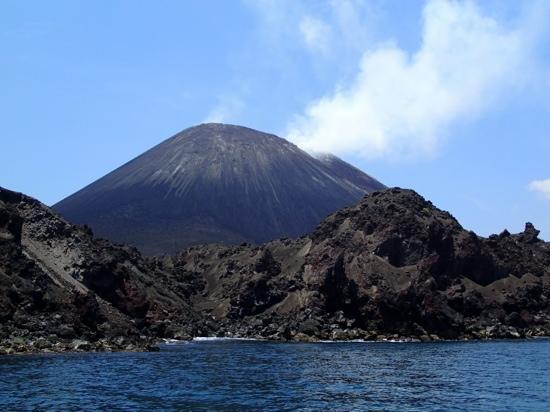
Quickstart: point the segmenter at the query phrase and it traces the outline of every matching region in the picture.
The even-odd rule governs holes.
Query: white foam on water
[[[186,344],[190,342],[186,340],[170,339],[163,339],[162,342],[166,345],[171,345]]]
[[[218,341],[260,341],[260,339],[251,338],[237,337],[195,337],[191,340],[194,342],[199,342]]]
[[[369,344],[382,343],[414,343],[419,341],[403,340],[390,339],[378,340],[369,340],[357,339],[353,339],[351,340],[320,340],[316,342],[311,342],[314,343],[365,343]]]
[[[206,336],[202,337],[195,337],[191,340],[163,339],[163,344],[168,345],[176,345],[187,344],[193,342],[201,342],[246,341],[266,341],[263,339],[241,337],[217,337]],[[412,343],[417,341],[391,339],[379,340],[373,340],[354,339],[350,340],[322,340],[311,342],[290,341],[289,343],[322,343],[327,344],[350,343],[364,343],[368,344],[379,343]]]

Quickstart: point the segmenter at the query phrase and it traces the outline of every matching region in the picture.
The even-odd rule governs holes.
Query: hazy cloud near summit
[[[533,191],[538,193],[544,197],[548,199],[550,199],[550,179],[546,179],[544,180],[536,180],[532,181],[529,185],[529,189]]]
[[[531,54],[536,37],[532,20],[522,18],[514,28],[485,15],[472,1],[431,0],[427,2],[423,11],[423,30],[421,47],[411,55],[391,42],[363,52],[356,77],[346,84],[340,85],[329,94],[312,102],[288,124],[287,138],[307,150],[316,152],[355,153],[367,158],[427,155],[434,153],[448,128],[454,121],[475,117],[526,84],[533,62]],[[311,42],[322,32],[327,34],[330,30],[317,21],[316,29],[304,34]]]
[[[241,113],[244,107],[244,103],[242,99],[236,96],[219,96],[217,105],[213,108],[211,110],[203,120],[202,123],[223,123],[230,122]]]

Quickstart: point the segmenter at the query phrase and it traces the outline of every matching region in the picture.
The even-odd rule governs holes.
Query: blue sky
[[[0,5],[0,119],[2,126],[0,185],[34,196],[51,205],[182,129],[209,120],[244,125],[284,136],[310,151],[332,151],[390,186],[412,187],[440,207],[452,212],[465,227],[485,235],[505,229],[520,231],[526,221],[532,221],[550,241],[550,116],[550,35],[545,26],[550,17],[550,3],[543,1],[406,1],[396,0],[346,1],[236,0],[142,1],[3,1]]]

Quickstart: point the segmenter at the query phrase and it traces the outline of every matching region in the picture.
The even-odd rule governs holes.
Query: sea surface
[[[467,342],[453,343],[274,343],[247,341],[206,340],[162,346],[158,353],[85,353],[8,356],[0,357],[0,410],[117,410],[140,411],[163,410],[300,410],[307,411],[330,410],[438,411],[459,410],[484,411],[550,411],[550,339],[538,339],[527,341]]]

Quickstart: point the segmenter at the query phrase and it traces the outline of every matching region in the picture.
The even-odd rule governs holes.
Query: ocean
[[[82,410],[147,411],[161,410],[278,411],[354,411],[359,410],[408,411],[443,411],[456,410],[479,411],[537,411],[550,410],[550,339],[538,339],[522,341],[455,342],[419,343],[378,342],[314,343],[278,343],[253,341],[205,340],[163,345],[158,353],[79,353],[0,356],[0,410]]]

